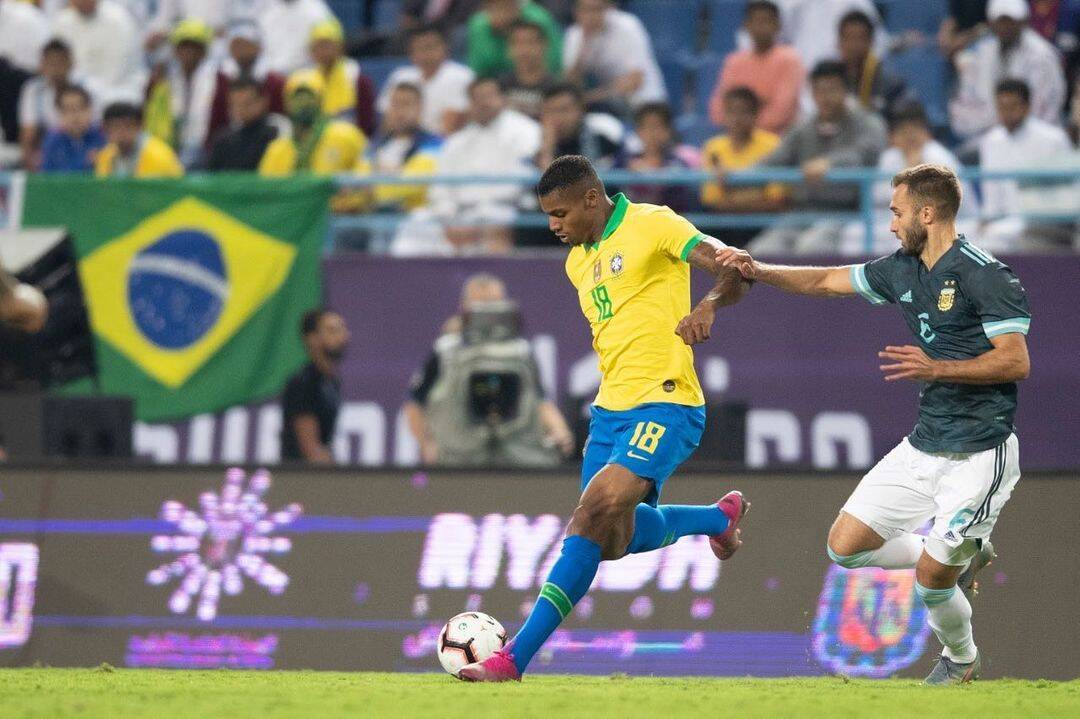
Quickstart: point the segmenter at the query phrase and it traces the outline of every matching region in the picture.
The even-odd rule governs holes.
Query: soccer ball
[[[457,615],[450,619],[439,634],[437,645],[437,654],[442,667],[449,673],[456,676],[459,670],[468,664],[485,660],[496,651],[502,648],[507,642],[507,635],[502,625],[489,615],[478,612],[465,612]]]

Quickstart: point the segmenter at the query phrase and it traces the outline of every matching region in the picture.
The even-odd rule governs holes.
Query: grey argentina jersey
[[[875,305],[898,304],[919,345],[933,359],[968,360],[992,350],[991,337],[1014,332],[1028,334],[1030,313],[1025,290],[1010,268],[960,237],[929,271],[919,258],[907,255],[902,251],[851,268],[851,280],[859,294]],[[1017,400],[1017,384],[979,385],[932,382],[924,383],[920,394],[918,423],[909,438],[913,446],[925,452],[975,452],[998,446],[1012,433]]]

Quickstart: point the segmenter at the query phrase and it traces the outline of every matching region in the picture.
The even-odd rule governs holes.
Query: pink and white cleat
[[[457,677],[462,680],[473,682],[492,682],[521,681],[521,676],[506,647],[495,652],[484,661],[469,664],[458,671]]]
[[[710,537],[710,546],[717,558],[723,561],[730,559],[743,543],[740,538],[741,530],[737,527],[740,521],[750,509],[750,504],[739,491],[735,490],[724,495],[717,503],[718,508],[729,518],[729,524],[726,530],[721,534]]]

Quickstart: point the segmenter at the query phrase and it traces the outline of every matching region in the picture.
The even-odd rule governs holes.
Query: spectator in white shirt
[[[37,71],[42,48],[49,38],[49,29],[47,20],[43,13],[35,7],[18,0],[0,0],[0,57],[6,58],[11,64],[28,72]]]
[[[55,34],[67,42],[72,49],[76,73],[96,86],[102,95],[98,99],[103,105],[122,99],[141,101],[145,80],[145,74],[141,65],[137,29],[130,13],[122,6],[111,0],[70,0],[70,6],[58,14],[54,22]]]
[[[611,0],[577,0],[575,7],[575,23],[566,32],[563,49],[563,62],[567,79],[583,84],[587,89],[585,100],[591,110],[606,110],[622,116],[646,103],[667,102],[667,95],[661,74],[646,29],[636,16],[613,7]]]
[[[41,140],[48,131],[57,128],[59,123],[59,114],[56,103],[57,94],[66,85],[73,82],[72,73],[73,62],[71,49],[62,39],[52,39],[43,47],[38,74],[23,85],[19,101],[19,119],[20,133],[19,137],[24,167],[33,170],[38,168],[38,151]]]
[[[446,137],[464,125],[469,104],[468,89],[475,76],[470,68],[449,58],[449,47],[443,32],[435,25],[425,25],[410,31],[407,40],[407,50],[411,65],[397,69],[389,76],[378,99],[379,112],[385,112],[389,104],[390,91],[399,83],[415,84],[421,88],[423,96],[421,126],[426,132]]]
[[[961,169],[959,160],[950,150],[933,138],[925,110],[919,102],[909,100],[896,105],[889,119],[889,146],[880,156],[877,166],[878,172],[891,176],[905,169],[921,164],[934,164],[946,166],[957,172]],[[861,222],[848,225],[843,234],[841,249],[845,255],[872,254],[886,254],[895,250],[896,237],[888,230],[891,220],[889,208],[893,188],[888,180],[882,180],[874,186],[875,222],[873,245],[868,248],[865,243],[865,227]],[[978,206],[977,199],[968,182],[963,182],[962,187],[963,200],[957,222],[958,232],[972,238],[977,228]]]
[[[844,15],[855,10],[865,13],[874,24],[874,53],[880,57],[887,55],[889,39],[877,10],[872,0],[776,0],[782,15],[782,40],[795,48],[805,68],[811,68],[824,60],[836,59],[838,52],[837,42],[840,22]],[[739,38],[739,46],[744,49],[750,46],[749,39],[743,32]],[[909,3],[918,0],[902,0]]]
[[[987,11],[991,34],[956,56],[958,79],[956,96],[949,105],[952,129],[962,138],[973,138],[995,125],[995,87],[1003,78],[1023,79],[1031,90],[1031,115],[1052,124],[1060,124],[1066,93],[1066,85],[1060,57],[1057,49],[1028,26],[1029,8],[1026,0],[990,0]]]
[[[1020,249],[1058,249],[1071,241],[1072,227],[1058,223],[1030,221],[1021,215],[1025,212],[1074,214],[1078,205],[1076,183],[1056,183],[1046,180],[1025,181],[989,179],[982,182],[983,222],[979,245],[993,251],[1014,251]],[[1032,111],[1032,91],[1023,80],[1007,79],[999,82],[994,91],[999,123],[979,140],[980,164],[983,170],[1076,169],[1077,159],[1067,135],[1061,128],[1035,117]]]
[[[322,21],[332,19],[333,15],[323,0],[271,0],[270,5],[257,17],[261,27],[268,69],[286,76],[309,64],[309,40],[312,30]]]
[[[528,189],[517,184],[434,184],[428,193],[430,213],[424,215],[445,224],[445,231],[433,230],[431,223],[424,230],[414,224],[400,232],[391,251],[397,254],[437,253],[441,254],[508,252],[512,245],[512,222]],[[494,78],[479,78],[470,85],[470,123],[446,140],[437,157],[438,175],[513,175],[527,173],[540,144],[540,127],[533,119],[508,108],[498,80]]]
[[[234,0],[157,0],[156,10],[149,22],[150,31],[147,35],[145,43],[147,50],[154,50],[166,41],[172,28],[182,20],[197,19],[207,24],[219,38],[223,36],[229,25],[234,19],[236,9]]]

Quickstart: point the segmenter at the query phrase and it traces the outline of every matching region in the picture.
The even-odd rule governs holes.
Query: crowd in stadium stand
[[[859,188],[822,181],[832,167],[876,167],[892,172],[923,161],[1006,170],[1074,166],[1080,131],[1080,0],[628,0],[0,0],[0,165],[44,172],[91,172],[101,176],[156,177],[206,171],[244,171],[279,177],[301,172],[321,174],[517,174],[543,168],[560,154],[585,153],[599,166],[652,174],[670,169],[706,169],[717,178],[702,188],[648,185],[627,188],[637,200],[665,203],[682,212],[754,213],[809,209],[858,210]],[[513,230],[515,217],[532,202],[526,187],[479,183],[344,190],[334,199],[335,212],[406,212],[407,220],[386,245],[400,255],[506,251],[516,244],[554,243],[547,235]],[[980,183],[965,209],[971,229],[991,249],[1037,249],[1072,245],[1074,230],[1062,222],[1034,225],[1019,216],[1034,203],[1049,214],[1075,198],[1070,189],[996,180]],[[863,247],[843,222],[819,222],[808,228],[728,232],[724,239],[772,250],[809,251]],[[755,167],[801,167],[806,182],[797,185],[728,185],[728,173]]]

